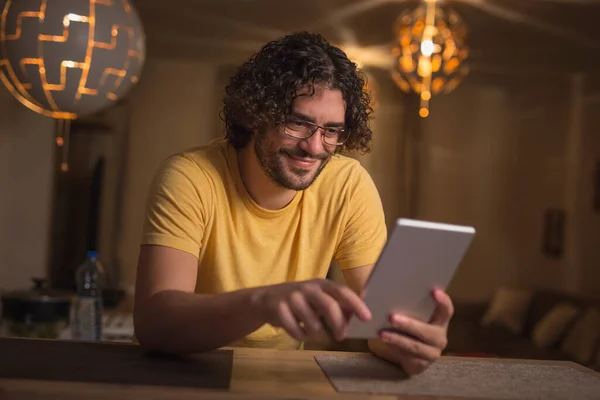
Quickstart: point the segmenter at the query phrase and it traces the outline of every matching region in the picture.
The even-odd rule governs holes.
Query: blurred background
[[[459,46],[458,57],[437,59],[419,68],[435,72],[429,86],[414,62],[439,51],[436,40],[426,38],[428,2],[393,0],[143,0],[133,1],[145,33],[146,58],[138,80],[128,93],[103,110],[71,121],[67,171],[60,170],[62,149],[56,142],[60,121],[31,111],[0,85],[0,288],[6,291],[31,287],[31,277],[47,278],[54,288],[71,289],[74,269],[92,246],[98,250],[113,289],[132,295],[147,190],[158,165],[171,154],[200,145],[225,134],[219,115],[223,89],[238,65],[268,41],[294,31],[307,30],[320,33],[340,47],[365,71],[374,101],[374,150],[367,155],[354,154],[372,175],[381,194],[389,228],[398,216],[475,226],[478,234],[448,290],[458,307],[449,348],[453,353],[533,357],[562,357],[600,364],[600,300],[600,76],[600,3],[593,0],[451,0],[433,4],[444,40],[441,50]],[[573,305],[578,312],[565,312],[565,304]],[[499,325],[510,333],[490,332]],[[334,268],[330,277],[340,279]]]

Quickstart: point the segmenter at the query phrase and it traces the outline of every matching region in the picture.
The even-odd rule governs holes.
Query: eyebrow
[[[313,118],[307,115],[294,111],[290,114],[299,119],[316,124],[316,120]],[[346,124],[343,122],[329,122],[325,124],[322,126],[329,127],[339,127],[343,128]]]

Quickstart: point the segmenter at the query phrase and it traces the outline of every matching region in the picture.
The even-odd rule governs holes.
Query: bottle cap
[[[98,258],[98,254],[97,251],[88,251],[87,254],[87,258],[90,259],[96,259]]]

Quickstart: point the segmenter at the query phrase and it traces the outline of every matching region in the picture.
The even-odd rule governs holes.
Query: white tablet
[[[476,232],[473,227],[437,223],[408,219],[398,219],[394,228],[365,286],[364,299],[372,314],[372,320],[365,322],[353,316],[350,322],[347,337],[358,339],[378,338],[381,329],[392,329],[389,320],[391,312],[399,312],[423,321],[429,321],[435,309],[436,303],[432,296],[432,290],[436,287],[446,291],[457,268],[461,262]]]

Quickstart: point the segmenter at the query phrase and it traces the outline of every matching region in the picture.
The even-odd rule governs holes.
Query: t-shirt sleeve
[[[205,228],[205,223],[209,214],[211,202],[211,192],[209,182],[202,169],[192,160],[183,155],[176,155],[167,159],[160,167],[151,184],[147,200],[141,245],[162,245],[190,253],[198,257]]]
[[[360,165],[356,181],[349,190],[346,202],[348,211],[341,239],[335,255],[336,260],[342,270],[368,265],[376,262],[387,240],[387,230],[382,202],[375,184],[367,171]]]

